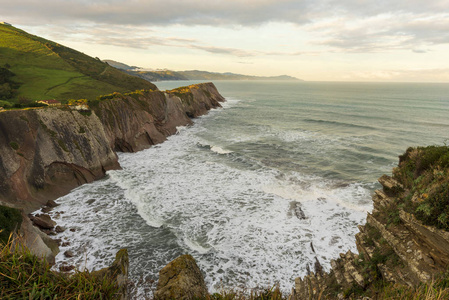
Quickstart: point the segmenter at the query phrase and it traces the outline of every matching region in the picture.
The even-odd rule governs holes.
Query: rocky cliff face
[[[10,203],[17,207],[30,211],[52,199],[63,195],[71,189],[84,183],[103,177],[106,170],[118,168],[117,156],[108,145],[108,140],[100,120],[93,116],[85,116],[76,111],[48,108],[49,109],[10,111],[0,113],[0,179],[0,200]]]
[[[225,101],[212,83],[204,83],[164,92],[158,91],[139,91],[123,95],[117,94],[111,99],[100,103],[94,109],[103,124],[112,148],[122,152],[134,152],[162,142],[170,135],[176,133],[178,127],[192,124],[191,119],[202,115],[212,108],[221,107],[220,102]]]
[[[393,170],[393,177],[385,175],[378,179],[382,186],[382,190],[377,190],[373,196],[374,210],[367,215],[366,225],[359,227],[360,231],[356,236],[357,253],[347,252],[331,262],[332,270],[328,273],[323,273],[318,263],[314,272],[303,278],[297,278],[292,293],[292,299],[317,299],[358,298],[362,295],[378,297],[379,287],[390,284],[413,287],[421,283],[427,283],[448,270],[449,262],[449,237],[447,215],[449,208],[449,147],[428,147],[426,148],[410,149],[401,157],[399,166]]]
[[[54,199],[65,194],[70,190],[80,185],[104,177],[106,170],[120,168],[114,150],[131,152],[138,151],[165,140],[167,136],[176,133],[176,127],[192,124],[191,119],[206,113],[209,109],[221,106],[218,102],[225,101],[212,83],[205,83],[164,92],[156,91],[139,91],[123,95],[116,93],[109,96],[102,101],[98,101],[91,106],[92,111],[82,113],[63,108],[50,108],[33,110],[8,111],[0,113],[0,201],[24,209],[28,212],[38,208],[50,199]]]

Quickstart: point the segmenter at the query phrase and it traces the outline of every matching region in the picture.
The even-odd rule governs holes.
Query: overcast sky
[[[449,82],[449,0],[246,0],[181,0],[0,0],[0,21],[6,21],[19,28],[76,49],[92,56],[119,61],[128,64],[146,68],[180,70],[196,69],[217,72],[230,72],[265,76],[286,74],[306,80],[327,81],[400,81]]]

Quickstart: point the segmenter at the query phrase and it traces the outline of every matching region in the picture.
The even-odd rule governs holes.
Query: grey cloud
[[[284,22],[297,24],[299,29],[311,31],[315,39],[314,43],[330,47],[330,51],[363,52],[389,51],[399,49],[420,49],[432,45],[449,43],[449,13],[445,13],[449,6],[449,0],[378,0],[374,1],[358,0],[219,0],[212,1],[196,0],[96,0],[92,1],[82,0],[63,1],[59,0],[38,1],[34,0],[0,0],[1,9],[0,18],[6,21],[35,25],[50,24],[65,26],[72,24],[86,24],[86,27],[109,24],[112,28],[110,32],[103,28],[104,33],[100,40],[112,37],[109,43],[140,48],[156,45],[184,46],[212,53],[227,54],[241,57],[259,55],[294,55],[311,54],[298,52],[292,53],[249,51],[210,46],[179,38],[161,40],[140,36],[138,32],[133,32],[132,39],[127,37],[126,43],[118,38],[123,32],[115,25],[140,27],[144,30],[152,25],[166,25],[181,24],[187,26],[203,25],[218,26],[255,26],[269,22]],[[125,29],[122,34],[129,34],[129,30]],[[437,20],[433,19],[435,15],[441,16]],[[328,23],[329,19],[338,21]],[[355,22],[351,27],[346,25]]]
[[[322,39],[316,42],[317,44],[324,45],[346,52],[374,52],[407,49],[411,50],[422,49],[428,46],[432,45],[449,43],[449,14],[433,14],[435,15],[402,13],[403,14],[390,15],[388,14],[377,17],[363,19],[359,19],[357,25],[351,24],[351,20],[340,19],[337,21],[326,24],[312,27],[311,29],[321,33]]]
[[[42,1],[28,0],[6,1],[2,0],[2,13],[6,16],[19,16],[23,18],[27,18],[27,22],[34,24],[38,22],[52,22],[83,21],[114,24],[145,24],[149,25],[160,24],[211,25],[234,25],[238,24],[249,25],[261,24],[270,21],[284,21],[298,23],[308,22],[307,13],[313,6],[313,0],[296,1],[292,0],[276,0],[242,1],[238,0],[218,1],[186,0],[182,1],[168,0],[141,0],[129,1],[123,0],[81,1],[66,1],[54,0]]]

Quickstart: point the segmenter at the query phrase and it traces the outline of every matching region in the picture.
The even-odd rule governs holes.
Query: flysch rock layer
[[[449,263],[449,232],[423,224],[412,215],[393,205],[394,198],[404,192],[404,187],[390,176],[383,175],[379,180],[383,188],[374,192],[373,198],[374,206],[373,212],[368,214],[365,226],[359,226],[360,231],[356,236],[356,243],[359,254],[355,254],[349,251],[345,254],[340,254],[340,258],[331,261],[331,269],[329,273],[312,273],[302,278],[296,278],[290,299],[294,300],[311,299],[342,299],[354,289],[366,289],[375,279],[400,285],[413,287],[420,283],[428,282],[437,275],[446,270]],[[387,224],[389,215],[396,210],[401,221],[394,224]]]
[[[191,118],[205,114],[208,110],[221,106],[220,102],[225,101],[211,82],[186,87],[180,92],[176,90],[164,92],[158,91],[144,91],[124,96],[120,95],[112,99],[102,101],[89,112],[80,112],[66,108],[52,108],[29,110],[6,111],[0,114],[0,202],[7,203],[11,206],[24,209],[27,214],[45,204],[48,200],[60,197],[79,185],[102,178],[107,170],[120,168],[115,151],[135,152],[164,141],[168,135],[176,134],[176,127],[193,124]]]

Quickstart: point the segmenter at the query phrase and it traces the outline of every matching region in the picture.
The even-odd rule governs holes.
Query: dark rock
[[[62,239],[52,239],[59,245],[57,246],[61,246],[62,243]]]
[[[183,255],[172,261],[159,272],[159,279],[155,296],[156,299],[201,299],[205,298],[208,293],[203,276],[195,261],[191,255]]]
[[[71,228],[70,230],[71,232],[75,232],[76,230],[76,228]]]
[[[59,204],[58,204],[53,200],[49,200],[48,202],[47,200],[46,206],[52,208],[59,206]]]
[[[51,207],[44,207],[40,210],[44,213],[47,213],[51,211],[53,208]]]
[[[62,272],[69,272],[75,269],[75,266],[71,265],[63,265],[59,267],[59,270]]]
[[[70,250],[68,250],[64,252],[64,256],[70,258],[74,256],[74,253]]]
[[[95,199],[90,199],[85,202],[90,205],[91,204],[97,200]]]
[[[317,257],[315,257],[315,265],[314,263],[315,274],[321,275],[322,276],[324,272],[323,273],[323,268],[319,261]]]
[[[63,227],[58,225],[58,226],[55,227],[55,231],[58,233],[61,233],[65,231],[66,229]]]
[[[53,221],[49,215],[43,214],[39,214],[41,215],[36,215],[36,216],[33,221],[33,224],[43,229],[51,229],[55,227],[56,223],[56,222]]]
[[[62,242],[61,246],[64,247],[71,245],[72,244],[68,241],[64,242]]]

